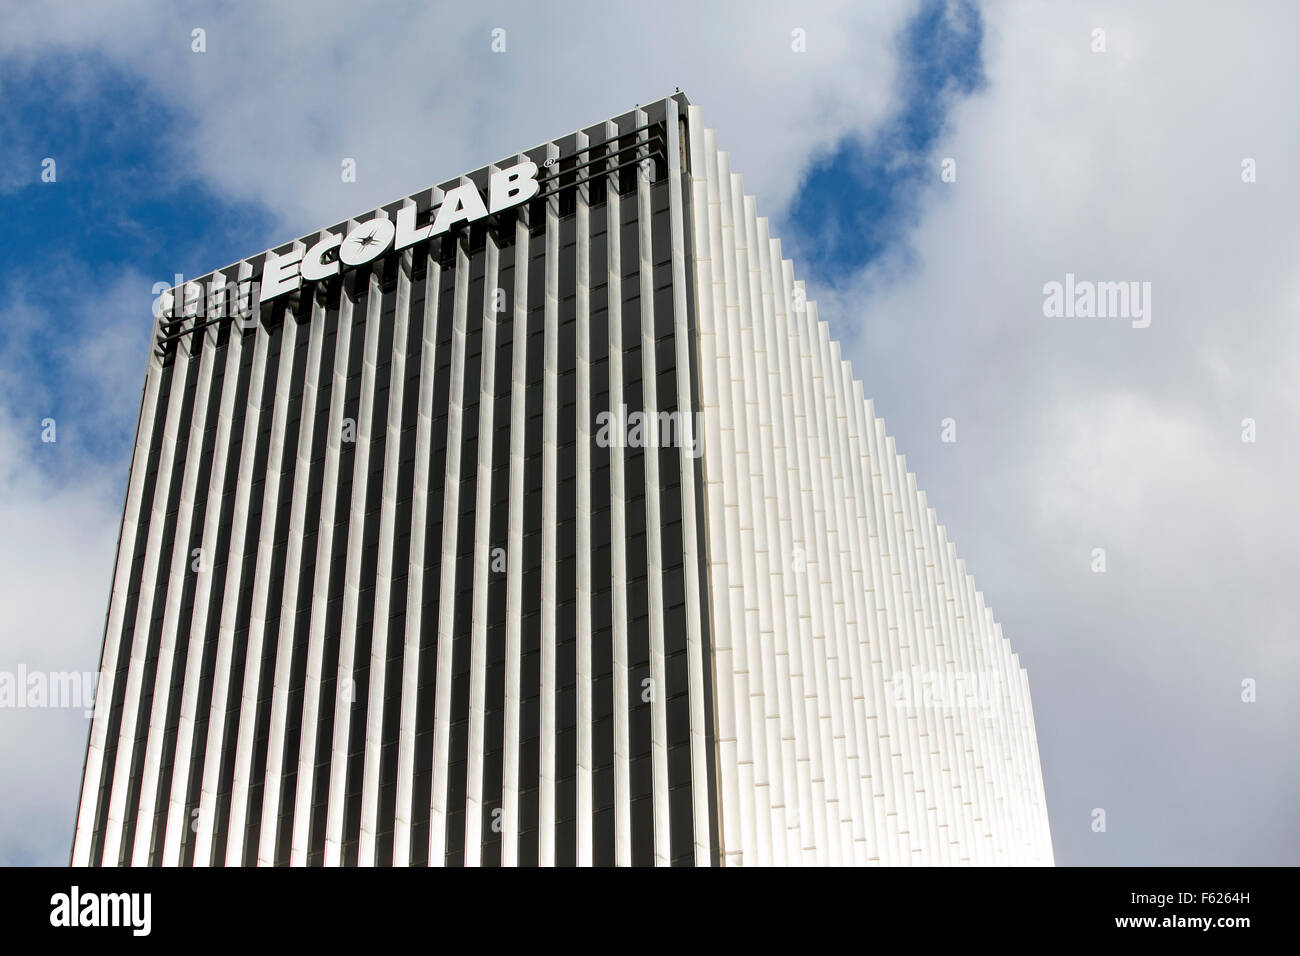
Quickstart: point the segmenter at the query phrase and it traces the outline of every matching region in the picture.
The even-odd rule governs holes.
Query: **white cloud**
[[[68,312],[53,315],[14,281],[3,290],[0,326],[6,332],[0,359],[0,581],[0,670],[8,674],[95,673],[98,668],[130,452],[150,330],[138,320],[144,278],[130,271]],[[0,708],[0,864],[66,861],[89,725],[81,708]],[[46,277],[45,289],[60,286],[97,290],[95,278],[65,264]],[[54,418],[54,443],[42,441],[45,418]],[[43,347],[57,326],[62,339],[52,351]],[[117,451],[106,459],[104,448]]]
[[[895,64],[894,37],[912,2],[861,4],[841,0],[799,10],[775,2],[626,5],[586,2],[555,8],[486,3],[459,7],[344,3],[270,4],[214,9],[199,15],[144,1],[54,8],[41,17],[18,18],[0,39],[0,54],[91,50],[138,78],[180,114],[181,124],[166,143],[222,195],[261,203],[279,217],[281,231],[268,238],[268,247],[297,236],[666,94],[678,86],[731,130],[731,147],[749,160],[750,184],[771,202],[784,203],[811,151],[831,145],[846,131],[870,129],[886,112]],[[357,159],[357,183],[340,182],[340,163],[345,156]],[[791,30],[805,30],[808,53],[792,52]],[[193,28],[205,29],[207,53],[191,52]],[[506,29],[506,52],[491,52],[492,29]]]

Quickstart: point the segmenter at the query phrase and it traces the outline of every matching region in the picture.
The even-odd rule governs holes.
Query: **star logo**
[[[378,242],[372,229],[364,234],[349,237],[349,241],[364,249]]]

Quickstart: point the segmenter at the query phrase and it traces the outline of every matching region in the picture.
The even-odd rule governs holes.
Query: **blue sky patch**
[[[917,223],[922,190],[939,181],[938,158],[930,153],[944,131],[954,100],[980,90],[985,83],[981,53],[983,26],[978,10],[970,0],[927,0],[898,37],[900,70],[895,91],[896,111],[869,138],[847,137],[811,166],[783,227],[791,255],[802,264],[811,282],[835,285],[895,248],[906,231]]]

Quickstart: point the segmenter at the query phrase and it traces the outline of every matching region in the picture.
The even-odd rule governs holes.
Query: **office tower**
[[[1051,863],[1052,855],[1026,675],[781,250],[696,108],[678,93],[230,266],[160,297],[128,487],[72,859],[75,864],[515,865]]]

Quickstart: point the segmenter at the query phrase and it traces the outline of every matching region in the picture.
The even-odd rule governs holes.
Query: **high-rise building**
[[[233,265],[160,296],[127,492],[72,858],[78,864],[836,864],[1051,863],[1052,855],[1027,677],[871,405],[698,110],[678,93]]]

